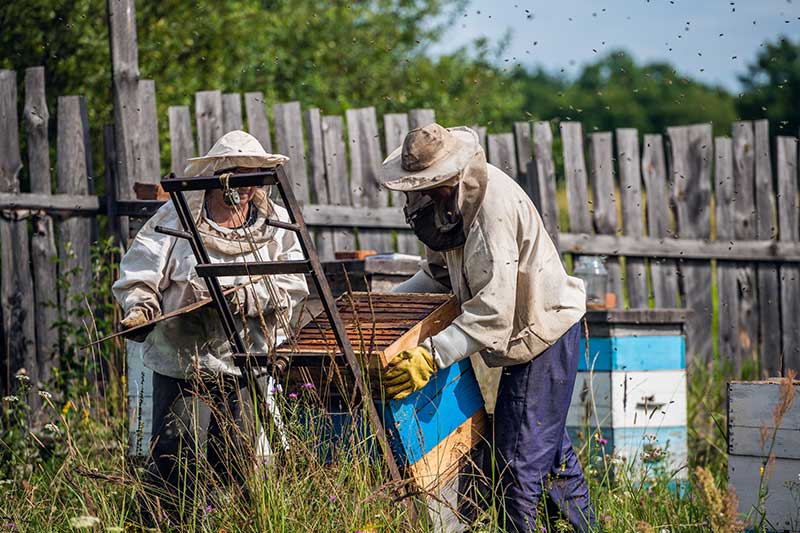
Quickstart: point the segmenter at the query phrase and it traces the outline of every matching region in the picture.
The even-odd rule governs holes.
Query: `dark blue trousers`
[[[594,523],[594,513],[581,467],[565,428],[566,418],[576,377],[579,355],[580,324],[576,324],[548,349],[528,363],[503,368],[494,415],[495,425],[495,444],[499,475],[501,498],[504,504],[505,530],[515,533],[525,533],[535,531],[537,508],[544,495],[549,521],[559,518],[566,518],[577,532],[589,531]]]

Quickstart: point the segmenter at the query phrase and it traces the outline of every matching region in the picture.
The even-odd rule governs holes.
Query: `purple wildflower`
[[[306,389],[313,389],[315,388],[314,384],[309,382],[310,383],[306,383],[302,384],[302,387]]]
[[[206,513],[210,513],[214,511],[214,509],[213,505],[209,504],[204,508],[204,512]]]
[[[288,394],[288,397],[291,399],[297,399],[298,395],[296,392],[292,392]]]
[[[330,495],[329,498],[330,502],[334,502],[336,500],[336,496],[334,495]]]
[[[7,522],[5,525],[5,529],[12,531],[16,531],[17,530],[17,526],[15,522],[11,521],[12,522]]]
[[[600,437],[597,439],[599,444],[603,445],[607,444],[608,440],[602,437]]]

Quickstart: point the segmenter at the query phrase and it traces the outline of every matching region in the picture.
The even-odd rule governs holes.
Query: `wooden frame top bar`
[[[161,180],[160,183],[165,192],[219,189],[223,188],[219,175],[188,177],[176,177],[174,173],[170,173],[169,176]],[[233,174],[229,177],[228,184],[231,188],[268,185],[273,185],[277,183],[277,174],[275,169],[269,169],[260,172],[240,174]]]

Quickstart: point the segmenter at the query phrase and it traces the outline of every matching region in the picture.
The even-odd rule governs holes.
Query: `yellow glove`
[[[383,383],[387,396],[393,400],[399,400],[424,387],[436,370],[433,358],[427,349],[420,345],[410,350],[403,351],[391,360],[384,372]]]

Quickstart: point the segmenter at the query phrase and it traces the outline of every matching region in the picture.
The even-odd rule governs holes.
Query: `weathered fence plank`
[[[352,202],[347,172],[347,155],[344,140],[344,128],[342,116],[322,116],[322,125],[324,158],[330,204],[337,206],[351,206]],[[334,230],[334,249],[338,251],[350,251],[356,249],[356,241],[353,231],[344,229]]]
[[[539,211],[546,229],[558,249],[559,213],[556,189],[556,182],[555,165],[552,152],[553,136],[550,122],[540,121],[533,124],[533,139],[534,161],[528,163],[529,182],[531,186],[531,196]]]
[[[670,200],[667,194],[667,173],[664,155],[662,135],[645,135],[642,159],[642,168],[643,178],[647,195],[647,211],[648,235],[652,238],[665,239],[672,236],[670,229]],[[656,308],[678,308],[677,262],[667,259],[650,259],[650,268],[654,302]]]
[[[303,135],[301,110],[299,102],[278,103],[273,106],[273,115],[276,134],[276,148],[278,152],[289,157],[289,161],[285,166],[288,176],[293,183],[296,199],[302,204],[309,203],[310,199]]]
[[[777,169],[779,242],[797,242],[800,238],[798,210],[800,206],[798,202],[798,138],[779,136],[776,141],[776,163]],[[800,372],[800,329],[797,325],[797,319],[800,315],[800,265],[780,265],[781,340],[782,344],[783,373],[790,369]]]
[[[530,197],[532,189],[527,169],[529,163],[532,159],[531,140],[531,123],[526,121],[524,122],[515,122],[513,126],[513,132],[516,151],[518,172],[515,178],[523,189],[527,192]]]
[[[169,115],[169,130],[171,153],[171,171],[178,176],[183,176],[188,159],[196,155],[194,139],[192,131],[190,112],[188,106],[171,106],[168,111]]]
[[[139,118],[138,103],[139,78],[138,49],[134,0],[107,0],[107,7],[111,61],[115,136],[115,142],[117,157],[117,199],[128,200],[134,197],[135,166],[136,156],[134,144],[139,127]],[[128,235],[127,219],[120,221],[120,230],[123,235]]]
[[[674,194],[677,210],[677,226],[680,237],[710,239],[710,178],[712,162],[712,132],[710,123],[690,126],[668,128],[671,150],[671,157]],[[693,311],[687,321],[687,368],[691,362],[706,364],[713,358],[712,337],[707,333],[712,320],[711,269],[709,261],[681,261],[681,271],[683,275],[683,305]]]
[[[592,233],[593,228],[588,208],[589,204],[586,166],[583,145],[582,125],[577,122],[562,122],[560,126],[564,158],[564,167],[567,186],[567,194],[570,230],[573,233]]]
[[[260,92],[249,92],[244,95],[245,106],[248,126],[248,132],[254,136],[268,153],[272,153],[272,146],[268,119],[266,114],[263,94]]]
[[[775,325],[780,323],[780,293],[778,269],[777,264],[758,264],[757,269],[757,287],[759,326],[759,355],[761,372],[765,377],[781,375],[781,338],[774,334]],[[767,120],[759,120],[754,122],[755,173],[756,239],[773,240],[777,233],[775,218],[776,212],[769,135],[769,124]]]
[[[515,180],[518,172],[517,166],[514,137],[512,133],[502,133],[500,134],[490,134],[488,137],[488,147],[489,151],[488,156],[489,163],[499,168]]]
[[[18,370],[24,368],[30,377],[37,378],[37,371],[34,296],[33,281],[31,276],[27,224],[26,220],[0,213],[0,309],[2,316],[3,346],[0,350],[2,377],[2,391],[7,395],[15,388],[14,375]],[[17,78],[15,70],[0,70],[0,129],[3,133],[0,137],[0,192],[15,193],[19,191],[18,174],[22,166],[19,139],[19,128],[17,112]],[[34,390],[28,398],[35,406],[38,400]]]
[[[222,95],[222,104],[223,134],[231,131],[244,129],[241,102],[241,95],[238,93],[227,93]]]
[[[436,119],[434,109],[423,108],[425,109],[413,109],[408,112],[410,130],[420,128],[429,124],[434,123]]]
[[[716,262],[718,305],[718,350],[721,361],[730,361],[733,365],[734,371],[738,374],[741,368],[738,332],[738,299],[737,264],[728,262]],[[735,242],[735,184],[733,176],[733,150],[731,138],[717,137],[715,141],[715,160],[716,240],[723,242]]]
[[[590,153],[591,175],[593,192],[594,222],[598,234],[611,235],[617,235],[617,205],[615,192],[614,171],[612,157],[612,134],[608,132],[599,132],[590,134]],[[624,307],[622,271],[619,258],[609,257],[606,261],[606,267],[608,271],[608,291],[616,296],[616,307]]]
[[[386,152],[387,156],[394,150],[402,145],[405,138],[409,130],[409,124],[408,115],[403,113],[389,114],[384,115],[384,127]],[[397,236],[398,250],[401,253],[414,254],[420,254],[420,245],[418,240],[412,232],[408,231],[398,231]],[[401,193],[394,194],[389,190],[390,195],[389,197],[391,205],[395,205],[399,208],[405,204],[405,195]]]
[[[383,189],[379,187],[376,177],[377,171],[381,161],[381,156],[375,111],[373,107],[357,109],[350,109],[346,112],[349,142],[350,146],[351,178],[351,190],[353,205],[357,207],[382,207],[388,205],[388,199]],[[391,232],[363,228],[359,228],[359,248],[364,249],[372,249],[378,252],[391,252],[393,249]]]
[[[80,328],[82,314],[86,309],[85,296],[91,287],[91,259],[90,255],[91,237],[90,218],[69,218],[59,222],[58,233],[59,275],[64,282],[64,289],[60,295],[62,319],[70,323],[72,328]],[[69,194],[89,194],[89,170],[87,163],[90,153],[86,144],[85,129],[82,117],[85,113],[86,100],[79,96],[58,97],[57,123],[57,192]],[[66,338],[71,337],[69,330]]]
[[[736,201],[735,239],[756,239],[755,220],[754,161],[754,134],[752,121],[735,122],[732,127],[734,166],[734,177]],[[758,314],[756,290],[757,286],[756,273],[753,265],[741,264],[737,271],[739,290],[739,314],[738,325],[742,360],[757,362],[758,336]]]
[[[155,84],[153,80],[140,80],[138,88],[139,108],[139,125],[134,138],[134,153],[135,157],[134,168],[135,173],[133,177],[134,182],[158,183],[161,177],[160,164],[160,145],[159,141],[155,89]]]
[[[58,320],[58,296],[56,259],[57,255],[54,238],[53,219],[46,214],[33,217],[33,231],[30,243],[34,285],[35,325],[36,342],[37,374],[38,384],[45,385],[50,380],[52,368],[58,366],[58,333],[55,327]],[[52,191],[50,167],[50,148],[48,135],[49,115],[45,93],[45,72],[43,67],[26,68],[24,120],[28,151],[29,172],[31,192],[50,196]]]
[[[217,90],[211,91],[201,91],[195,94],[195,115],[197,131],[198,145],[198,154],[201,156],[205,155],[218,139],[224,134],[222,122],[222,97],[221,92]]]
[[[304,112],[305,129],[307,137],[309,170],[313,194],[313,201],[317,204],[329,204],[329,197],[325,173],[324,148],[321,114],[319,108],[312,108]],[[333,231],[329,229],[321,229],[314,232],[317,252],[321,260],[325,261],[334,260],[334,248]]]
[[[626,235],[640,238],[644,235],[643,226],[643,212],[641,188],[642,179],[640,169],[641,164],[638,133],[637,129],[625,128],[616,129],[617,147],[617,159],[619,170],[623,228]],[[648,303],[646,268],[644,260],[639,258],[626,258],[626,281],[628,292],[628,300],[631,308],[648,308]]]

